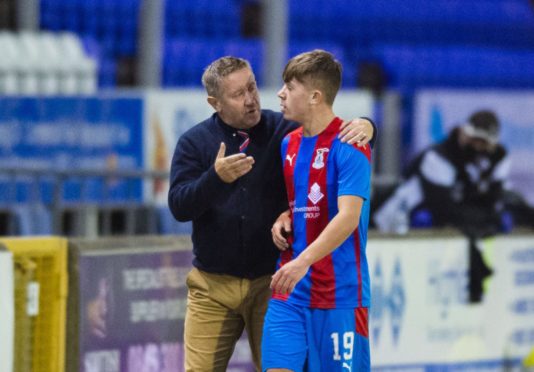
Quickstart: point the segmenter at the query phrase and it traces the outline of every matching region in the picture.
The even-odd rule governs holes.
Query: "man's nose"
[[[249,105],[254,103],[255,101],[255,93],[250,91],[247,91],[245,94],[245,104]]]

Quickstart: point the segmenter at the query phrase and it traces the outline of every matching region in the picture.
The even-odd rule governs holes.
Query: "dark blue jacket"
[[[285,120],[282,114],[263,109],[260,122],[250,130],[250,142],[246,153],[254,158],[255,162],[251,171],[231,184],[224,183],[215,172],[214,163],[221,142],[226,143],[226,155],[237,153],[241,139],[233,128],[224,123],[216,114],[195,126],[182,135],[177,144],[172,161],[169,196],[169,208],[178,221],[193,221],[193,239],[194,266],[207,272],[220,273],[246,278],[254,278],[274,272],[278,251],[273,243],[270,230],[278,215],[288,208],[283,179],[280,155],[280,143],[284,136],[298,126]]]

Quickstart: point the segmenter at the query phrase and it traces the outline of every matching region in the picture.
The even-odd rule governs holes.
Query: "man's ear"
[[[208,96],[207,98],[207,102],[213,107],[215,111],[219,112],[220,104],[217,98],[212,96]]]

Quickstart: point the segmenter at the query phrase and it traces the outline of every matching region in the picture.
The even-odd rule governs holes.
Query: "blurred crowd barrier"
[[[183,371],[183,322],[187,297],[186,278],[191,266],[191,242],[188,236],[130,236],[98,239],[68,239],[52,237],[0,239],[0,244],[8,249],[0,250],[0,283],[2,315],[0,326],[5,332],[0,348],[2,371],[80,371],[88,372]],[[468,270],[468,243],[464,238],[449,231],[432,230],[399,238],[372,234],[367,247],[372,287],[372,301],[369,330],[373,371],[452,370],[519,371],[532,365],[531,354],[534,350],[534,235],[520,233],[483,240],[482,253],[494,273],[485,281],[482,302],[469,304],[467,292]],[[253,371],[248,344],[244,337],[237,345],[228,371]]]
[[[7,167],[0,167],[0,188],[4,189],[3,202],[0,206],[0,218],[2,222],[0,229],[0,235],[45,235],[54,234],[64,236],[82,236],[89,237],[117,235],[188,233],[191,229],[191,223],[180,223],[174,220],[166,205],[158,204],[148,201],[144,202],[140,195],[143,182],[167,182],[168,172],[136,170],[116,170],[112,171],[84,169],[56,170],[47,168]]]

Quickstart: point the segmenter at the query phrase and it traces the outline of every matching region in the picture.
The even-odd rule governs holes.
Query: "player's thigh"
[[[308,325],[308,334],[309,354],[307,371],[311,372],[320,371],[370,371],[370,359],[368,333],[368,323],[367,308],[352,309],[312,310],[311,321]]]
[[[187,282],[189,290],[184,328],[184,338],[186,371],[225,371],[235,346],[244,329],[244,322],[241,316],[214,298],[212,292],[217,290],[217,284],[207,282],[205,276],[195,268],[188,276]]]
[[[262,343],[262,367],[263,371],[270,369],[288,369],[296,372],[303,371],[303,368],[308,350],[306,338],[306,317],[304,309],[279,300],[270,300],[265,318]]]

